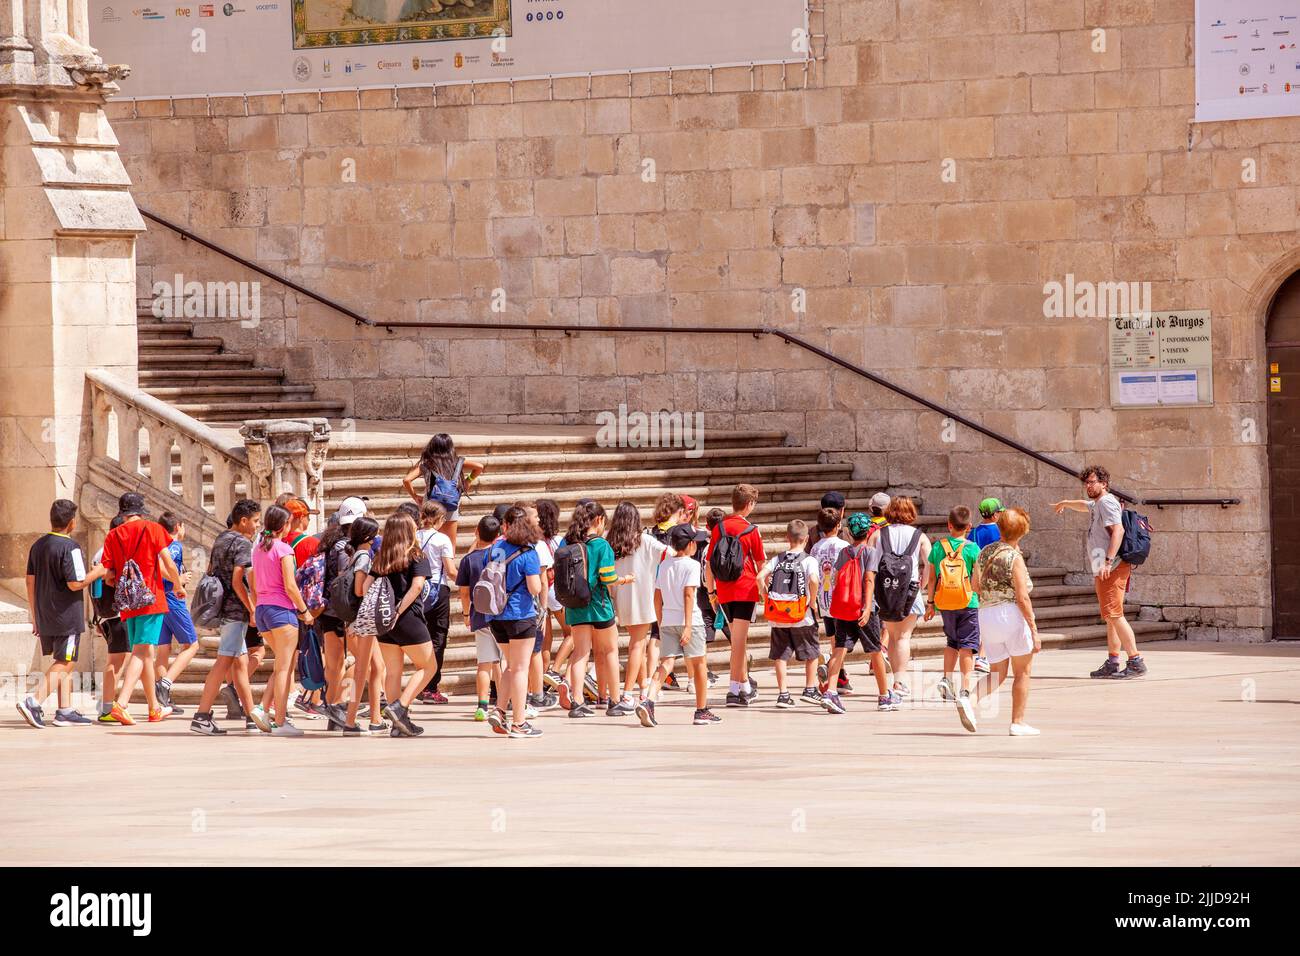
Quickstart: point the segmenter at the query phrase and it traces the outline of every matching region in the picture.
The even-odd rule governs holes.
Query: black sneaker
[[[745,694],[729,693],[726,696],[725,706],[730,707],[748,707],[749,699]]]
[[[780,709],[791,709],[795,707],[796,703],[793,697],[787,692],[781,692],[778,696],[776,702],[776,707]]]
[[[804,688],[804,690],[799,699],[807,703],[818,706],[822,706],[822,693],[816,688]]]
[[[196,713],[193,718],[190,725],[190,730],[198,734],[211,736],[227,734],[227,732],[219,727],[214,721],[210,712],[208,713]]]
[[[559,706],[559,699],[556,693],[549,691],[544,691],[540,696],[540,703],[538,709],[543,710],[548,710],[553,709]]]
[[[227,683],[222,688],[218,696],[227,708],[226,719],[231,720],[241,719],[246,716],[235,689],[232,684]]]
[[[692,723],[695,725],[703,725],[721,722],[721,718],[712,713],[708,708],[695,710]]]
[[[513,738],[520,737],[524,738],[541,736],[543,732],[533,726],[528,722],[518,725],[512,724],[508,731],[508,736]]]
[[[358,725],[349,726],[345,725],[342,729],[342,736],[347,737],[358,737],[363,735],[362,728]]]
[[[170,690],[169,686],[164,684],[160,679],[155,682],[155,695],[160,707],[166,707],[171,706],[170,694]]]
[[[642,700],[636,705],[635,712],[643,727],[649,728],[657,726],[657,720],[654,713],[655,705],[653,701],[647,700]]]
[[[1117,661],[1112,660],[1108,657],[1102,666],[1098,669],[1090,673],[1090,677],[1095,678],[1110,678],[1119,673],[1120,669]]]
[[[568,716],[573,719],[593,717],[595,712],[584,703],[576,703],[568,712]]]
[[[622,699],[618,701],[610,703],[606,710],[606,716],[613,717],[620,717],[629,715],[634,712],[634,705],[630,700]]]
[[[410,723],[407,710],[398,702],[384,706],[383,713],[392,723],[392,729],[402,734],[416,737],[417,733]]]
[[[1129,658],[1123,670],[1113,675],[1114,679],[1123,680],[1139,678],[1143,677],[1147,675],[1147,668],[1144,661],[1140,656],[1135,658]]]

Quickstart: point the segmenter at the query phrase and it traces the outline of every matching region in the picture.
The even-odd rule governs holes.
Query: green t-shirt
[[[961,545],[961,554],[966,565],[968,576],[972,575],[975,563],[980,553],[980,548],[974,543],[966,539],[949,537],[937,541],[933,544],[929,557],[929,561],[934,569],[937,583],[939,572],[939,566],[945,556],[943,541],[951,542],[952,546]],[[979,602],[978,597],[972,589],[972,595],[967,608],[979,608]]]
[[[565,619],[567,624],[588,624],[612,620],[615,616],[613,603],[608,584],[618,578],[615,569],[615,558],[612,548],[606,539],[599,537],[587,539],[586,546],[588,582],[592,597],[591,602],[586,607],[566,609]]]

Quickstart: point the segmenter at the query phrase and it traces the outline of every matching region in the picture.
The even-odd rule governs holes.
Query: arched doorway
[[[1273,630],[1275,639],[1300,639],[1300,272],[1296,272],[1279,288],[1270,307],[1266,329],[1268,376],[1267,406],[1270,503],[1273,582]]]

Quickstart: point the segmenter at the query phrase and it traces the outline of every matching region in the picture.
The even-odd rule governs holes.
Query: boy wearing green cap
[[[982,523],[973,529],[968,539],[982,549],[988,545],[1001,539],[1000,532],[996,523],[997,514],[1003,510],[1002,504],[998,498],[988,497],[979,503],[979,509],[982,519]]]

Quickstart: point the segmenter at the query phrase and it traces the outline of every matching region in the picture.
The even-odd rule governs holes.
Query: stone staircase
[[[343,414],[345,402],[316,399],[313,383],[287,383],[283,370],[255,367],[254,357],[224,352],[222,339],[196,337],[189,323],[155,318],[149,310],[140,308],[137,317],[138,371],[140,388],[202,422],[241,422],[247,419],[287,417],[337,417]]]
[[[527,434],[523,428],[516,434],[458,439],[458,452],[486,463],[488,471],[463,503],[457,554],[464,554],[472,543],[474,523],[498,504],[547,496],[558,502],[564,522],[579,496],[596,498],[610,511],[621,499],[634,501],[647,519],[655,498],[667,488],[698,499],[702,513],[715,506],[728,510],[731,487],[740,480],[756,485],[763,494],[751,520],[760,528],[768,555],[783,550],[784,523],[795,517],[813,520],[823,492],[837,489],[847,496],[850,510],[862,510],[879,485],[852,479],[852,464],[823,462],[817,449],[785,445],[783,432],[708,432],[703,456],[688,459],[681,449],[611,449],[598,447],[592,435]],[[418,432],[379,438],[356,437],[332,445],[325,473],[327,514],[347,495],[367,495],[374,512],[382,519],[404,499],[400,480],[417,456],[427,436]],[[1066,568],[1032,567],[1035,604],[1046,647],[1100,642],[1105,635],[1091,587],[1065,585]],[[472,694],[475,657],[473,638],[462,622],[459,597],[453,591],[451,632],[444,664],[443,690],[450,694]],[[215,654],[216,638],[204,637],[203,649],[172,690],[177,702],[195,702]],[[939,619],[919,625],[912,640],[915,658],[939,655],[944,643]],[[1141,640],[1167,639],[1177,635],[1176,623],[1137,620],[1140,608],[1133,606],[1132,621]],[[765,670],[769,628],[761,617],[750,631],[749,646],[756,669]],[[918,522],[933,536],[943,532],[946,515],[926,514]],[[728,651],[724,644],[709,655],[712,669],[724,674]],[[271,667],[268,660],[255,676],[254,684],[262,684]],[[462,433],[468,436],[476,426],[465,422]]]

